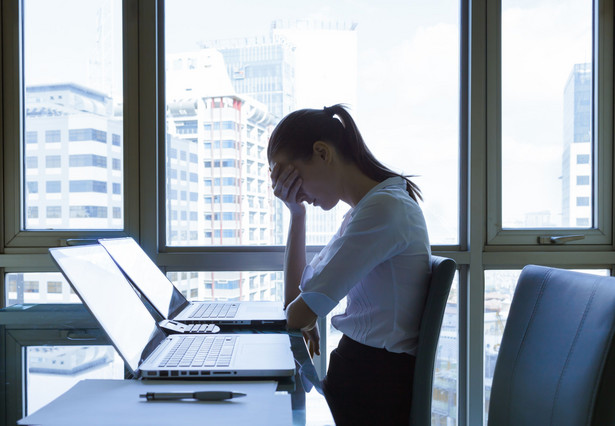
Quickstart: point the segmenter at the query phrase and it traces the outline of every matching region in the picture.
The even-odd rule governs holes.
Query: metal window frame
[[[570,235],[583,235],[584,239],[565,243],[570,246],[578,246],[575,250],[583,250],[595,245],[611,245],[613,229],[612,219],[613,209],[613,77],[613,6],[611,1],[593,0],[593,90],[592,126],[594,130],[592,135],[593,163],[593,219],[594,227],[589,229],[578,228],[508,229],[502,227],[502,187],[501,104],[502,100],[501,91],[501,1],[487,1],[486,42],[488,68],[486,77],[488,88],[487,97],[488,177],[487,183],[488,201],[487,241],[489,245],[539,245],[539,237],[552,237]]]
[[[131,17],[135,17],[138,11],[136,0],[123,0],[123,51],[124,117],[123,121],[124,135],[124,169],[123,173],[124,185],[124,230],[56,230],[52,231],[32,230],[25,230],[22,223],[23,177],[21,167],[23,156],[23,143],[13,141],[22,141],[24,121],[23,112],[23,71],[22,67],[23,51],[23,0],[8,0],[2,2],[1,8],[2,48],[1,58],[2,70],[2,115],[0,123],[2,132],[2,163],[4,170],[1,183],[3,209],[2,214],[3,224],[1,237],[3,253],[19,254],[33,252],[46,252],[46,248],[65,244],[68,239],[94,239],[103,236],[109,237],[128,235],[138,235],[138,206],[128,202],[139,197],[138,153],[139,151],[135,101],[137,92],[133,84],[137,79],[135,73],[138,67],[138,40],[134,35],[136,25]],[[0,267],[4,263],[0,256]]]

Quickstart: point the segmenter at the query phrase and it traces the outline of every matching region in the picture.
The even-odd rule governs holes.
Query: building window
[[[121,219],[121,208],[119,207],[113,207],[112,212],[114,220],[115,219]]]
[[[48,281],[47,284],[47,293],[50,294],[61,294],[62,292],[62,282],[60,281]]]
[[[37,219],[39,214],[39,211],[37,206],[29,206],[27,210],[27,216],[28,218]]]
[[[38,193],[38,182],[36,181],[29,181],[31,182],[27,182],[27,193],[31,194],[35,194]]]
[[[48,143],[54,143],[61,142],[61,131],[59,130],[46,130],[45,133],[45,142]]]
[[[69,129],[69,141],[95,141],[99,142],[106,143],[107,132],[91,128],[84,129]]]
[[[121,144],[121,139],[120,135],[116,134],[112,134],[112,145],[116,146],[120,146]]]
[[[36,131],[27,131],[25,134],[25,142],[28,144],[33,144],[38,142],[38,135]]]
[[[88,180],[74,180],[70,182],[70,192],[88,192],[107,193],[107,182],[102,181]]]
[[[121,194],[121,184],[119,183],[112,183],[112,190],[113,194]]]
[[[121,160],[116,158],[113,158],[112,161],[112,169],[115,170],[121,170]]]
[[[590,204],[590,198],[588,197],[577,197],[576,201],[576,205],[580,207],[589,206]]]
[[[33,156],[29,156],[27,157],[26,158],[26,168],[37,168],[38,166],[38,157]]]
[[[107,167],[107,158],[103,156],[92,154],[78,154],[74,155],[70,155],[69,160],[69,167],[87,167],[89,166],[105,168]]]
[[[47,181],[46,184],[46,192],[49,193],[60,193],[61,191],[61,181]]]
[[[60,168],[61,166],[61,156],[59,155],[50,155],[46,156],[46,167],[49,168]]]
[[[24,281],[24,292],[27,293],[39,293],[39,282],[37,281]]]
[[[588,154],[578,154],[576,157],[576,163],[579,164],[589,164],[590,160],[590,155]]]
[[[46,209],[46,216],[48,219],[52,219],[61,218],[61,206],[47,206]]]
[[[71,218],[107,218],[107,207],[103,206],[70,206],[70,214],[69,212]]]
[[[590,177],[588,176],[577,176],[577,185],[589,185],[590,183]]]

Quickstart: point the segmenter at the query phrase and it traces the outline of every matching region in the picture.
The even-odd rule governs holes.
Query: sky
[[[167,0],[165,15],[165,50],[170,53],[198,50],[201,41],[267,35],[274,20],[306,19],[333,22],[356,23],[357,57],[348,59],[356,62],[356,94],[348,95],[348,82],[335,86],[318,87],[331,64],[331,59],[313,63],[303,73],[314,78],[313,98],[298,106],[321,107],[339,97],[338,102],[348,102],[352,113],[369,147],[380,160],[397,171],[417,176],[414,181],[422,188],[425,201],[423,205],[434,243],[455,243],[457,231],[459,116],[459,5],[453,0],[418,1],[314,0],[307,2],[272,0],[257,2],[245,0]],[[503,146],[503,222],[515,225],[529,212],[551,210],[555,217],[561,212],[562,104],[564,85],[573,65],[591,59],[591,2],[568,0],[506,1],[502,3],[503,15],[503,106],[502,134]],[[92,60],[103,45],[118,58],[111,67],[114,78],[113,91],[120,93],[121,63],[120,0],[25,0],[25,35],[26,85],[73,81],[87,85],[93,85]],[[108,43],[96,43],[97,10],[101,5],[112,11],[107,23],[116,36]]]

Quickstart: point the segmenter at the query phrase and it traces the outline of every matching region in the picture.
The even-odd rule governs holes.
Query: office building
[[[592,127],[591,123],[592,103],[592,65],[588,63],[574,64],[564,89],[564,125],[563,140],[564,148],[562,162],[562,216],[562,226],[589,228],[593,226],[592,217],[592,184],[593,180],[592,171]]]
[[[121,229],[123,225],[122,119],[114,116],[111,98],[94,90],[71,83],[65,84],[27,87],[25,93],[25,186],[24,195],[26,203],[25,227],[29,229]]]

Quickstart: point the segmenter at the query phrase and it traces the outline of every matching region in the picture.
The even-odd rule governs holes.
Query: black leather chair
[[[615,277],[605,277],[553,268],[529,265],[522,270],[512,302],[505,328],[495,368],[489,405],[488,424],[492,426],[515,425],[575,425],[615,425],[615,372],[613,348],[613,336],[615,329]]]
[[[431,412],[433,372],[438,341],[446,304],[456,269],[456,264],[452,259],[436,256],[431,256],[431,275],[428,293],[421,321],[416,359],[411,408],[410,425],[415,426],[426,426],[431,424]]]

